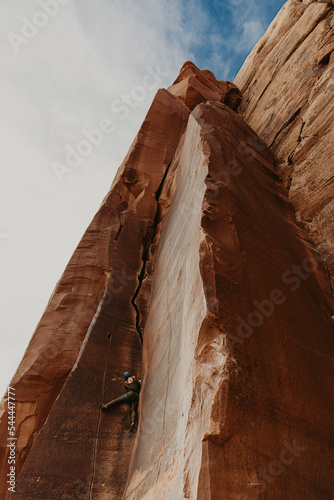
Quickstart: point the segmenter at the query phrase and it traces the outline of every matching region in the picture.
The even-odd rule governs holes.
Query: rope
[[[85,470],[80,483],[75,499],[78,499],[79,493],[87,473],[88,468],[92,458],[93,454],[95,450],[95,444],[94,442],[92,449],[92,450],[85,468]],[[95,441],[98,439],[99,432],[102,425],[102,423],[104,419],[105,413],[104,413],[101,419],[99,424]],[[100,412],[99,415],[100,417]]]
[[[101,419],[101,407],[99,411],[97,431],[96,436],[94,440],[93,446],[81,480],[78,489],[75,499],[79,499],[78,498],[82,485],[87,474],[88,468],[94,454],[94,460],[93,464],[95,465],[95,458],[98,439],[99,434],[106,412],[103,413]],[[105,364],[101,395],[101,401],[103,401],[104,395],[106,378],[107,364],[109,352],[112,337],[112,333],[109,337],[108,348],[106,354]],[[93,467],[92,481],[91,481],[89,494],[93,485],[94,471],[95,467]]]

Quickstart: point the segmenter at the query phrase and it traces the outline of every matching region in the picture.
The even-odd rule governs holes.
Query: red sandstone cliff
[[[315,27],[332,16],[331,6],[290,1],[261,41],[247,60],[236,81],[243,90],[242,117],[236,113],[241,98],[234,84],[217,81],[213,74],[186,62],[174,84],[167,90],[160,90],[98,213],[87,230],[61,278],[11,384],[16,389],[17,447],[17,480],[15,497],[23,500],[52,498],[177,499],[331,499],[334,487],[330,461],[333,454],[332,404],[334,336],[332,315],[334,307],[327,270],[319,251],[327,258],[333,248],[318,228],[318,252],[309,232],[296,221],[294,203],[299,223],[310,206],[319,211],[324,199],[329,207],[332,200],[319,180],[319,169],[313,165],[314,151],[322,151],[323,170],[330,169],[322,136],[332,127],[326,111],[321,109],[317,92],[285,96],[288,105],[282,106],[279,88],[286,77],[270,67],[275,49],[284,68],[292,53],[297,33],[287,39],[301,20]],[[122,373],[128,368],[143,376],[137,436],[128,433],[129,417],[126,405],[102,415],[98,404],[122,392]],[[314,123],[323,123],[314,139],[296,140],[292,170],[285,152],[292,145],[294,120],[284,119],[294,98],[302,118],[313,107]],[[6,400],[2,401],[1,498],[7,498]],[[277,94],[256,87],[256,71],[277,88]],[[293,183],[311,187],[309,196],[292,197]],[[284,72],[299,81],[293,70],[303,64],[298,60]],[[327,54],[321,75],[333,68]],[[289,194],[285,190],[288,169],[292,179]],[[296,166],[299,149],[306,164]],[[314,235],[315,222],[305,226]],[[321,43],[330,47],[329,34]],[[266,118],[269,107],[275,119]],[[261,135],[260,139],[243,118]]]
[[[321,1],[308,0],[304,1],[289,0],[284,6],[270,26],[267,32],[257,44],[245,62],[235,80],[243,95],[240,111],[247,122],[274,152],[277,170],[295,208],[297,221],[309,231],[326,261],[334,289],[334,199],[333,194],[334,172],[332,153],[334,145],[334,81],[334,56],[333,6],[331,0]]]

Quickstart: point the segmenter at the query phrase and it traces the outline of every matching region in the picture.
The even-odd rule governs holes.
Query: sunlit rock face
[[[253,49],[234,81],[242,92],[243,96],[240,112],[247,122],[274,152],[277,169],[283,184],[289,192],[289,197],[295,208],[297,221],[308,230],[327,264],[334,289],[334,170],[332,158],[334,143],[334,82],[334,55],[333,5],[331,0],[320,2],[289,0],[274,20],[266,33]]]
[[[201,71],[188,60],[171,88],[159,91],[99,211],[83,237],[58,284],[11,384],[16,391],[17,437],[17,471],[15,499],[192,499],[329,499],[334,486],[330,468],[333,442],[331,406],[333,381],[333,301],[326,266],[309,233],[296,220],[295,211],[286,191],[280,163],[277,170],[276,148],[268,148],[266,137],[260,138],[248,124],[259,110],[247,114],[247,77],[238,83],[243,90],[242,115],[237,112],[242,97],[236,84],[218,81],[210,70]],[[129,433],[130,419],[128,405],[121,405],[103,414],[98,405],[124,393],[122,374],[127,369],[142,377],[137,434]],[[312,2],[289,2],[275,27],[268,30],[283,36],[314,8]],[[7,399],[2,400],[1,498],[9,498],[7,479]],[[330,6],[319,7],[327,17]],[[279,103],[276,113],[284,113]],[[264,125],[260,134],[269,133]],[[257,121],[252,128],[262,128]]]

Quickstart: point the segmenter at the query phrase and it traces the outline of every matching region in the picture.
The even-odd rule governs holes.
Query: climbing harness
[[[128,400],[132,400],[136,399],[139,400],[139,395],[137,391],[131,390],[126,394],[124,394],[125,399]]]

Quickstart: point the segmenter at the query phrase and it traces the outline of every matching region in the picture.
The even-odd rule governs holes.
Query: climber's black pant
[[[131,390],[127,392],[127,393],[120,397],[107,403],[106,406],[108,408],[125,402],[129,402],[130,403],[131,413],[131,422],[135,422],[137,413],[138,399],[138,395],[136,391]]]

